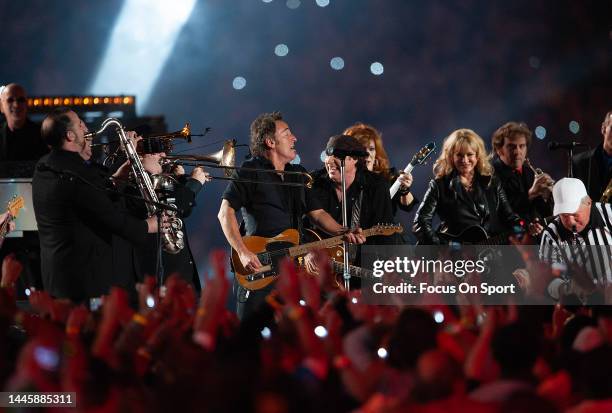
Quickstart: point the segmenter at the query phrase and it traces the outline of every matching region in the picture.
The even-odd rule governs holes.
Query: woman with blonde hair
[[[442,244],[440,235],[444,234],[458,242],[473,242],[481,240],[466,239],[466,231],[474,227],[482,227],[483,239],[503,229],[500,224],[504,224],[511,228],[520,224],[520,218],[512,210],[499,181],[493,174],[493,168],[489,162],[484,143],[481,137],[471,129],[457,129],[445,139],[440,156],[436,161],[433,168],[435,178],[430,181],[426,194],[416,213],[413,227],[413,231],[421,244]],[[442,222],[436,232],[432,227],[432,218],[437,214]]]
[[[401,185],[399,190],[392,200],[393,212],[394,217],[399,209],[408,212],[419,202],[410,191],[413,180],[412,174],[403,172],[399,173],[394,167],[390,167],[389,159],[383,145],[382,134],[372,126],[362,123],[356,123],[345,130],[342,134],[354,137],[362,144],[367,151],[369,155],[366,161],[366,166],[368,170],[378,174],[386,179],[391,185],[399,177]]]

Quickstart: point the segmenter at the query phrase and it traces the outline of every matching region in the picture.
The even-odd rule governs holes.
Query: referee
[[[593,203],[588,194],[582,181],[575,178],[563,178],[556,183],[553,189],[554,207],[553,213],[556,217],[543,232],[539,254],[541,259],[551,263],[561,263],[567,266],[574,263],[582,267],[593,276],[593,280],[596,285],[604,286],[612,282],[612,212],[611,205],[607,203]]]

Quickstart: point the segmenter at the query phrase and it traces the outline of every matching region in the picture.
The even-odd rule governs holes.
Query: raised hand
[[[23,265],[18,261],[13,253],[11,253],[4,257],[2,264],[2,277],[0,283],[0,287],[5,288],[13,288],[23,269]]]

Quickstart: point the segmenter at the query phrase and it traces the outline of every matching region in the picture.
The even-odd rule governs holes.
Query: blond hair
[[[477,159],[477,163],[475,169],[480,175],[488,176],[492,175],[492,167],[488,159],[483,139],[471,129],[459,129],[452,132],[444,141],[442,148],[442,152],[434,164],[433,171],[436,178],[440,178],[451,174],[454,169],[454,154],[467,147],[475,152]]]

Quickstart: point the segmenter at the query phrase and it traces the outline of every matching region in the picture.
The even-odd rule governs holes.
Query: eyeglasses
[[[9,104],[16,102],[20,104],[27,102],[25,97],[20,97],[16,98],[12,97],[7,98],[7,100]]]

